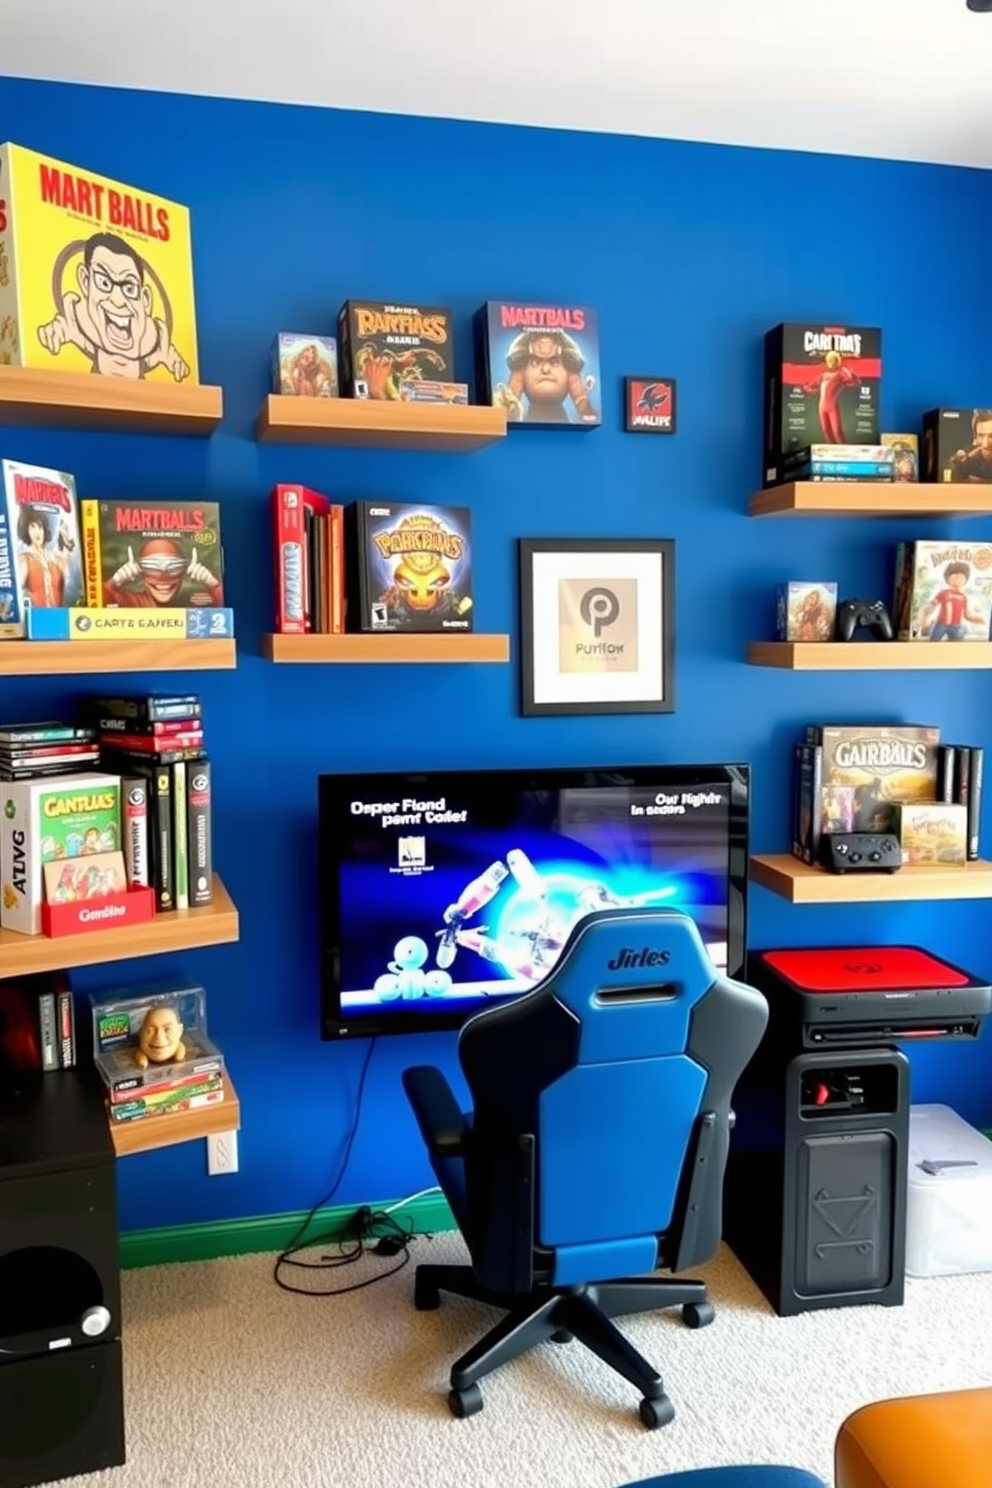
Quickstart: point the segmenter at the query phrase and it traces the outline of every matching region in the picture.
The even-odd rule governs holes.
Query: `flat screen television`
[[[586,913],[611,906],[654,904],[682,909],[694,918],[716,967],[740,977],[745,963],[749,767],[741,763],[620,767],[465,770],[372,774],[321,774],[318,783],[318,811],[322,1037],[333,1039],[456,1027],[484,1006],[515,999],[535,987],[552,969],[573,925]]]

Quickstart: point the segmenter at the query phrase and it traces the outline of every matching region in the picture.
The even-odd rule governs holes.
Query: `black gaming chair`
[[[658,1269],[678,1272],[712,1258],[721,1240],[723,1185],[735,1083],[757,1047],[767,1022],[767,1004],[757,991],[716,972],[692,919],[679,911],[647,908],[601,911],[578,922],[550,976],[521,1000],[478,1013],[461,1030],[457,1052],[472,1098],[472,1112],[463,1115],[442,1072],[432,1067],[411,1067],[402,1078],[434,1168],[467,1245],[472,1266],[421,1265],[415,1273],[415,1306],[436,1309],[442,1289],[496,1305],[507,1314],[451,1368],[449,1405],[457,1418],[482,1409],[479,1378],[544,1340],[578,1339],[643,1392],[640,1419],[652,1429],[675,1415],[658,1372],[634,1349],[611,1320],[624,1314],[679,1306],[688,1327],[704,1326],[714,1318],[703,1282],[648,1275]]]

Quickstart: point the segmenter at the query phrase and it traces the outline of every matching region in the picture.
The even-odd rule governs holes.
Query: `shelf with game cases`
[[[356,633],[334,634],[314,633],[302,635],[267,633],[262,638],[262,651],[267,660],[277,663],[454,663],[459,662],[506,663],[509,659],[509,636],[505,634],[424,632],[415,634],[384,633],[380,634]]]
[[[103,928],[54,937],[24,934],[0,928],[0,979],[82,966],[106,963],[161,953],[236,942],[239,938],[239,914],[221,880],[214,876],[212,903],[202,907],[158,913],[152,919],[129,928]]]
[[[158,639],[75,641],[0,640],[0,677],[77,674],[83,676],[111,673],[234,669],[237,665],[236,644],[234,638],[205,638],[190,640]]]
[[[256,420],[256,438],[258,442],[469,453],[506,436],[507,424],[505,409],[484,405],[428,403],[346,398],[307,398],[272,393],[265,398]]]
[[[210,437],[223,416],[223,389],[212,385],[143,380],[0,365],[0,424]]]
[[[826,481],[785,483],[751,494],[749,501],[749,516],[868,517],[931,517],[962,518],[992,514],[992,485],[889,482]]]
[[[853,640],[846,642],[803,642],[777,641],[749,643],[746,650],[746,662],[751,665],[801,671],[909,670],[975,670],[992,668],[992,642],[970,641],[960,644],[935,644],[928,640],[901,641]]]
[[[171,1112],[166,1116],[121,1122],[108,1119],[111,1136],[117,1157],[156,1149],[240,1129],[240,1102],[230,1076],[224,1071],[224,1100],[200,1109]]]
[[[796,904],[815,904],[936,900],[959,900],[992,898],[992,863],[975,859],[964,864],[941,866],[904,866],[893,873],[877,872],[834,873],[822,867],[806,864],[787,854],[754,855],[750,858],[749,871],[751,881]]]

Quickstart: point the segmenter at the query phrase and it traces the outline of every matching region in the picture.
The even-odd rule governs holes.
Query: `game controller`
[[[894,633],[892,623],[885,605],[881,600],[848,599],[838,603],[836,614],[836,638],[841,641],[850,641],[859,628],[867,629],[876,640],[894,640]]]
[[[852,870],[895,872],[902,866],[902,851],[898,836],[894,833],[835,832],[823,834],[820,841],[821,860],[826,868],[834,872],[841,873]]]

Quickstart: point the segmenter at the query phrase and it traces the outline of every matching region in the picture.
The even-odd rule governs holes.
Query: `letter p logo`
[[[585,623],[592,628],[595,638],[598,640],[603,630],[615,623],[619,615],[620,607],[618,597],[613,590],[601,586],[588,589],[583,595],[580,602],[580,614]]]

